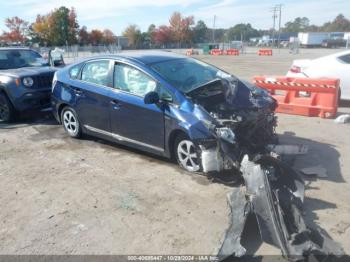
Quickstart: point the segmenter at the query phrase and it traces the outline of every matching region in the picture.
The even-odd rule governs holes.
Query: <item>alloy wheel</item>
[[[79,124],[75,116],[72,111],[68,110],[63,113],[63,123],[67,132],[71,135],[74,136],[76,136],[79,131]]]
[[[188,140],[183,140],[178,144],[177,149],[177,156],[180,163],[186,170],[192,172],[196,172],[200,170],[199,160],[196,151],[195,147],[192,141]]]

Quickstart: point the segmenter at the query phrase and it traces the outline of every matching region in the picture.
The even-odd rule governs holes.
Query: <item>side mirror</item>
[[[158,103],[160,99],[158,93],[153,91],[152,91],[148,93],[147,93],[144,98],[144,103],[147,104],[154,104]]]

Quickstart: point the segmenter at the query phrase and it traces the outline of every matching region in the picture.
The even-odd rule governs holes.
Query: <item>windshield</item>
[[[48,65],[47,61],[42,58],[39,54],[31,50],[0,50],[0,70],[3,69],[13,69],[23,67],[44,66]]]
[[[202,85],[220,77],[223,72],[216,68],[210,65],[194,59],[183,58],[185,59],[178,59],[162,62],[152,64],[151,67],[156,71],[168,82],[176,88],[185,93],[186,93]]]

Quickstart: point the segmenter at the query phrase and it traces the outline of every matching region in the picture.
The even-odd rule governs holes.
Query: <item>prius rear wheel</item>
[[[81,136],[81,126],[76,113],[73,108],[67,107],[63,109],[61,115],[61,120],[64,128],[68,134],[70,136],[74,138],[80,138]]]

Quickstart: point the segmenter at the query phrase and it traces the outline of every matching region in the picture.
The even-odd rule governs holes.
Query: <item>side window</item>
[[[154,80],[144,73],[139,70],[128,65],[122,64],[115,64],[114,71],[114,88],[122,90],[138,96],[144,97],[147,93],[156,89],[157,84]]]
[[[81,80],[95,84],[106,86],[108,85],[109,62],[109,61],[108,60],[104,60],[100,61],[97,61],[86,63],[82,71]]]
[[[338,57],[338,59],[342,61],[343,63],[350,64],[350,54],[346,55]]]
[[[79,78],[78,77],[81,66],[81,64],[79,64],[74,66],[69,70],[69,72],[70,78],[75,79]]]

